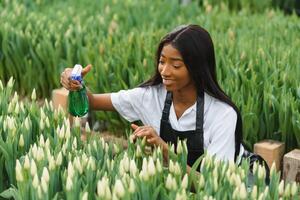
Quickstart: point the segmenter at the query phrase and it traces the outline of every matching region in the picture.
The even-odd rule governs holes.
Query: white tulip
[[[273,161],[270,171],[270,176],[271,176],[276,173],[276,166],[275,161]]]
[[[214,177],[213,180],[213,186],[214,192],[217,192],[218,190],[218,182],[217,177]]]
[[[73,151],[77,149],[77,140],[75,136],[72,144],[72,149]]]
[[[183,178],[182,183],[181,185],[183,189],[187,189],[188,185],[188,176],[186,173]]]
[[[58,167],[59,166],[62,164],[62,152],[60,151],[56,159],[55,163]]]
[[[42,178],[47,182],[45,183],[49,183],[50,177],[49,176],[49,172],[46,166],[45,168],[44,166],[42,174]]]
[[[36,100],[36,92],[35,88],[34,88],[31,95],[31,100],[34,101]]]
[[[37,171],[37,167],[35,162],[32,158],[30,166],[30,172],[32,176],[36,175]]]
[[[15,108],[14,112],[16,115],[19,114],[20,108],[18,101],[15,106]]]
[[[162,167],[161,163],[159,159],[157,159],[156,164],[156,168],[159,173],[163,172],[162,171]]]
[[[135,191],[135,184],[133,179],[131,177],[129,185],[129,189],[128,189],[131,194],[133,194]]]
[[[88,200],[88,192],[84,192],[83,197],[82,195],[82,200]]]
[[[147,160],[144,156],[142,164],[142,170],[147,171],[148,166],[147,161]]]
[[[49,128],[50,128],[50,122],[48,116],[47,116],[45,121],[46,123],[46,127]]]
[[[105,196],[105,186],[103,182],[101,181],[103,180],[99,180],[97,183],[97,194],[100,198],[104,198]]]
[[[19,145],[20,147],[24,147],[24,139],[23,134],[21,134],[19,140]]]
[[[49,166],[49,170],[54,170],[56,166],[55,161],[53,156],[51,156],[48,158]]]
[[[37,158],[36,156],[37,161],[41,161],[44,157],[44,152],[42,148],[40,147],[38,147],[37,154]]]
[[[181,154],[183,150],[181,141],[179,139],[176,150],[177,154]]]
[[[7,86],[8,88],[12,88],[14,83],[14,81],[13,77],[10,77],[9,82],[8,80]]]
[[[257,198],[257,194],[258,190],[257,192],[257,186],[255,185],[254,184],[251,194],[252,199],[256,199]]]
[[[125,194],[124,186],[123,185],[121,181],[122,180],[117,179],[114,186],[114,190],[116,194],[119,198],[122,198]]]
[[[17,158],[15,170],[16,172],[16,179],[18,182],[22,182],[24,180],[22,172],[22,167],[18,159]]]
[[[278,188],[279,196],[283,196],[284,190],[284,180],[281,180],[279,185]]]
[[[38,185],[39,185],[39,181],[37,173],[36,175],[35,173],[32,184],[35,189],[37,189]]]
[[[71,161],[69,161],[67,170],[68,174],[68,177],[73,178],[73,177],[75,173],[74,168]]]
[[[173,186],[172,181],[173,183],[172,179],[172,175],[169,173],[166,180],[166,187],[168,190],[172,190],[172,184]]]
[[[69,191],[72,189],[73,185],[73,184],[72,180],[70,176],[67,177],[66,186],[66,190]]]
[[[147,181],[149,180],[149,175],[147,169],[145,170],[141,170],[139,176],[142,180]]]
[[[181,169],[178,162],[176,162],[174,166],[174,174],[179,175],[181,174]]]
[[[154,176],[156,172],[156,170],[153,159],[154,158],[150,157],[148,163],[148,173],[150,176]]]
[[[41,186],[45,194],[46,193],[48,192],[48,182],[43,178],[45,177],[41,177]]]
[[[120,152],[119,147],[114,143],[113,145],[114,153],[117,154]]]
[[[289,182],[287,185],[286,183],[285,192],[284,190],[284,195],[285,197],[289,197],[291,193],[291,186]]]
[[[76,168],[79,172],[81,175],[83,173],[83,169],[79,159],[79,157],[76,157],[74,160],[74,164]]]
[[[85,127],[85,131],[86,133],[90,133],[91,131],[90,127],[88,123],[89,122],[86,122]]]
[[[30,161],[28,155],[25,156],[24,165],[24,169],[29,170],[30,168]]]
[[[265,168],[261,165],[259,165],[258,168],[258,178],[260,179],[264,179],[265,177]]]
[[[247,194],[246,187],[244,183],[243,182],[239,188],[240,198],[241,199],[246,199],[247,198]]]
[[[202,189],[204,187],[205,183],[204,177],[201,173],[200,175],[199,182],[199,188]]]
[[[0,91],[2,91],[4,89],[1,79],[0,82]]]
[[[25,120],[25,127],[28,132],[30,128],[30,121],[29,117],[26,117]]]
[[[74,126],[76,127],[80,127],[80,118],[79,117],[75,117],[74,120]]]
[[[169,163],[169,171],[172,173],[174,173],[175,169],[174,164],[172,160],[170,160]]]
[[[140,145],[137,145],[136,152],[136,157],[141,157],[142,155],[142,151]]]
[[[40,123],[39,124],[40,130],[44,130],[45,126],[44,121],[41,117],[40,119]]]
[[[130,162],[130,174],[133,176],[135,176],[137,172],[137,167],[135,161],[132,159]]]

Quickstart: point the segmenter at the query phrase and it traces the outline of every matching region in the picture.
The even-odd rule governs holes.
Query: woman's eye
[[[180,68],[182,66],[178,65],[173,65],[175,69],[176,68]]]
[[[164,64],[165,62],[161,60],[160,59],[159,64]]]

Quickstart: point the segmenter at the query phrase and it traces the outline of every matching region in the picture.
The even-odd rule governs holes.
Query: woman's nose
[[[167,64],[163,65],[165,66],[161,66],[161,75],[165,77],[170,75],[171,73],[170,66]]]

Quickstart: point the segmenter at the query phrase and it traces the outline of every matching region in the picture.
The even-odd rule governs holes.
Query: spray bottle
[[[82,66],[78,64],[76,64],[73,69],[71,73],[71,78],[72,80],[76,80],[80,82],[82,86],[81,89],[80,89],[76,91],[69,91],[68,100],[68,105],[69,113],[74,116],[82,117],[87,114],[89,106],[89,105],[86,88],[82,79],[81,73],[82,71]]]

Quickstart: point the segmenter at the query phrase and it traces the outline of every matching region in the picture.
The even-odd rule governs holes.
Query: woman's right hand
[[[71,73],[73,68],[66,68],[61,74],[60,78],[60,82],[64,88],[68,89],[66,90],[75,91],[81,89],[82,86],[79,81],[75,80],[71,80]],[[90,64],[83,68],[81,75],[82,75],[83,78],[91,69],[92,65]]]

